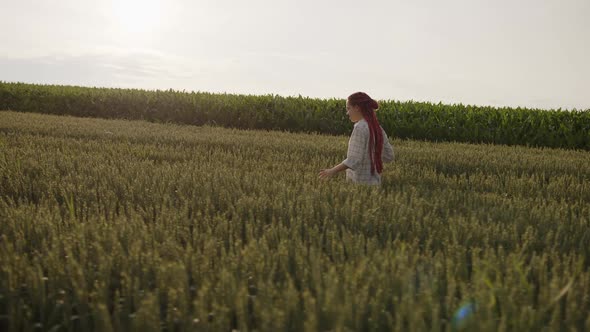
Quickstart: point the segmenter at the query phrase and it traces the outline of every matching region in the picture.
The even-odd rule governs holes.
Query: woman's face
[[[350,120],[355,123],[363,118],[362,114],[359,107],[357,106],[353,106],[349,104],[348,99],[346,102],[346,108],[347,114]]]

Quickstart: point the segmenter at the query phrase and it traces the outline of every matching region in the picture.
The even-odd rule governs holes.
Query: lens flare
[[[452,327],[454,331],[463,329],[467,326],[472,319],[474,313],[476,309],[476,304],[472,301],[464,304],[456,310],[453,316],[452,323]]]

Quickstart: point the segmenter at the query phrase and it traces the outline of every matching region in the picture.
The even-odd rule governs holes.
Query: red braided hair
[[[356,92],[348,97],[348,103],[352,106],[359,106],[359,107],[364,118],[368,124],[370,133],[369,142],[369,155],[371,159],[371,173],[373,176],[376,170],[380,175],[382,172],[383,166],[381,157],[383,145],[383,136],[380,125],[378,121],[375,113],[379,106],[377,102],[363,92]]]

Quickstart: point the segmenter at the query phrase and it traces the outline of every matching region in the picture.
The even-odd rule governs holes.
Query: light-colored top
[[[368,124],[364,118],[355,123],[348,145],[347,157],[342,163],[349,167],[346,171],[346,179],[355,183],[359,183],[377,185],[381,185],[381,175],[375,170],[375,174],[371,175],[371,160],[369,154],[369,147],[370,133]],[[387,163],[392,162],[394,158],[394,152],[387,135],[380,125],[383,135],[382,163]]]

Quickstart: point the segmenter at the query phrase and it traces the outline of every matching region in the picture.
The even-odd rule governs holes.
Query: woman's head
[[[378,103],[364,92],[357,92],[352,94],[347,98],[346,107],[347,113],[351,121],[356,123],[358,121],[364,118],[370,117],[372,112],[376,111],[379,107]]]

